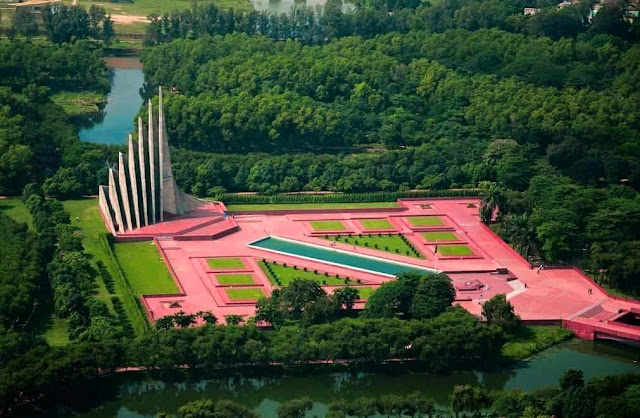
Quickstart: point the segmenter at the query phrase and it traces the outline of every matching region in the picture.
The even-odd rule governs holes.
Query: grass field
[[[343,223],[339,221],[310,221],[309,223],[315,231],[333,231],[346,230],[346,229]]]
[[[360,298],[363,299],[368,299],[375,290],[374,288],[368,287],[359,287],[357,289],[359,293]]]
[[[438,251],[441,255],[446,256],[455,256],[474,255],[473,251],[466,245],[443,245],[438,247]]]
[[[33,224],[31,216],[28,210],[20,198],[12,198],[10,199],[0,199],[0,212],[5,213],[9,217],[14,220],[21,223],[27,223],[29,229],[33,230]]]
[[[358,221],[365,229],[389,229],[393,228],[393,227],[389,221],[385,219],[363,219]]]
[[[101,6],[114,15],[121,16],[146,16],[154,12],[161,14],[178,10],[183,10],[192,8],[193,4],[193,0],[135,0],[129,3],[125,2],[111,2],[82,0],[78,0],[76,4],[85,6],[87,9],[93,4]],[[251,11],[253,7],[249,0],[199,0],[197,4],[201,5],[212,3],[223,9],[232,9],[242,11]],[[72,4],[73,0],[64,0],[64,3]]]
[[[221,257],[219,258],[213,258],[207,259],[207,264],[213,269],[240,269],[247,268],[241,258],[235,257]]]
[[[417,227],[430,226],[440,226],[444,225],[444,221],[440,218],[436,216],[419,216],[415,217],[408,217],[409,223],[413,226]]]
[[[138,296],[144,294],[163,294],[178,293],[178,289],[156,247],[152,242],[133,242],[129,243],[120,243],[114,244],[114,252],[118,261],[121,266],[134,293]]]
[[[94,92],[59,92],[51,96],[52,101],[62,107],[69,116],[91,115],[100,111],[100,108],[106,104],[107,98],[105,94]]]
[[[97,198],[86,198],[84,199],[70,200],[62,202],[64,207],[71,215],[71,225],[77,228],[83,235],[83,244],[85,252],[92,262],[102,261],[113,278],[117,273],[110,268],[110,264],[104,251],[99,242],[99,236],[106,231],[103,220],[99,212]],[[115,293],[111,295],[107,290],[102,280],[99,276],[96,282],[98,286],[95,297],[101,299],[107,306],[112,314],[118,316],[111,301],[111,296],[120,296],[123,291],[117,281],[115,283]]]
[[[506,360],[513,361],[523,360],[554,345],[572,337],[573,333],[571,331],[559,326],[522,326],[512,335],[507,335],[507,340],[502,349],[502,355]]]
[[[298,278],[315,281],[321,284],[334,285],[345,285],[345,278],[338,278],[333,275],[326,276],[323,274],[317,274],[312,271],[305,271],[301,268],[295,269],[291,266],[283,266],[281,263],[276,265],[269,263],[270,272],[265,263],[266,262],[260,261],[259,265],[274,286],[275,285],[288,286],[294,279]],[[275,275],[279,280],[280,284],[277,283]]]
[[[234,288],[236,289],[227,288],[226,292],[230,300],[256,300],[266,296],[262,290],[263,289],[255,288]]]
[[[214,276],[218,282],[222,285],[248,284],[252,284],[256,282],[254,280],[251,274],[218,274]]]
[[[421,234],[426,240],[430,242],[443,241],[455,241],[459,240],[457,236],[452,232],[445,231],[441,232],[425,232]]]
[[[395,202],[364,202],[360,203],[314,203],[292,204],[230,204],[226,206],[230,212],[239,211],[265,211],[288,210],[307,210],[330,209],[350,209],[373,208],[396,208],[400,206]]]
[[[398,235],[383,235],[371,234],[371,236],[365,235],[361,237],[355,235],[351,237],[345,236],[329,236],[327,239],[347,244],[379,250],[394,254],[399,254],[416,258],[423,258],[419,253],[416,254],[412,248]]]

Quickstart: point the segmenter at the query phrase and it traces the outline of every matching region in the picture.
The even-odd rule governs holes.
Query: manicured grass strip
[[[329,231],[346,230],[345,226],[339,221],[310,221],[312,228],[317,231]]]
[[[330,209],[348,209],[371,208],[396,208],[401,207],[395,202],[363,202],[359,203],[289,203],[267,204],[248,204],[240,203],[227,205],[227,207],[230,212],[239,211],[265,211],[288,210],[307,210]]]
[[[441,255],[446,256],[455,256],[474,255],[473,251],[466,245],[442,245],[438,247],[438,251]]]
[[[345,285],[345,278],[343,277],[338,278],[334,275],[327,275],[316,273],[312,270],[304,271],[304,269],[299,267],[295,269],[291,266],[285,266],[281,264],[274,264],[271,262],[258,261],[260,266],[270,280],[272,284],[280,286],[288,286],[294,279],[299,278],[308,280],[312,280],[324,285]]]
[[[126,313],[135,331],[139,335],[147,331],[149,326],[146,314],[124,276],[122,269],[106,239],[106,229],[99,212],[97,198],[85,198],[87,199],[68,200],[62,202],[64,207],[71,215],[71,225],[78,228],[83,234],[82,242],[86,253],[91,256],[91,262],[102,261],[113,279],[115,286],[115,295],[121,299]],[[107,290],[102,278],[100,276],[97,282],[99,286],[96,297],[102,300],[112,309],[114,308],[111,300],[112,296]]]
[[[460,239],[452,232],[442,231],[444,232],[426,232],[422,233],[423,237],[429,242],[444,241],[457,241]]]
[[[207,259],[208,265],[213,269],[222,269],[243,268],[247,268],[241,258],[235,257],[222,257],[220,258],[213,258]]]
[[[222,285],[246,284],[251,284],[255,283],[254,279],[253,279],[252,275],[248,274],[221,274],[215,276],[216,280]]]
[[[355,236],[329,236],[327,239],[342,243],[384,251],[393,254],[398,254],[418,258],[422,258],[422,255],[406,242],[400,235],[384,234],[378,236],[378,234],[367,234],[369,235]]]
[[[178,293],[178,289],[158,251],[153,242],[144,242],[117,243],[112,246],[116,257],[125,274],[125,275],[136,297],[143,294],[167,294]]]
[[[507,340],[502,349],[502,355],[506,360],[513,361],[523,360],[554,345],[559,343],[572,337],[573,333],[571,331],[560,326],[521,326],[511,334],[507,334]]]
[[[440,218],[436,216],[418,216],[416,217],[409,217],[408,219],[411,225],[416,227],[429,226],[439,226],[444,225],[444,221]]]
[[[363,299],[368,299],[375,290],[374,288],[370,287],[359,287],[357,289],[359,293],[360,298]]]
[[[385,219],[363,219],[358,222],[366,229],[389,229],[393,228],[393,227],[389,221]]]
[[[238,288],[236,289],[226,289],[226,292],[230,300],[256,300],[261,298],[265,296],[264,292],[258,288]]]
[[[4,213],[10,218],[17,222],[24,223],[28,225],[29,229],[34,230],[33,223],[30,213],[24,204],[21,199],[15,198],[10,199],[0,199],[0,212]]]

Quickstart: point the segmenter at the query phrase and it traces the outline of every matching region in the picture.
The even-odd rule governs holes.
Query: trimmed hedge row
[[[217,196],[216,198],[228,204],[236,203],[259,204],[294,203],[350,203],[373,202],[391,202],[401,198],[456,197],[478,196],[478,189],[472,189],[423,190],[400,192],[384,192],[350,193],[314,194],[275,194],[271,195],[263,194],[241,194],[227,193]]]
[[[147,317],[140,303],[132,291],[130,286],[127,281],[120,265],[114,255],[109,238],[110,234],[102,232],[99,236],[99,242],[106,255],[106,259],[114,273],[115,280],[119,285],[124,308],[129,318],[136,335],[142,335],[150,329]]]

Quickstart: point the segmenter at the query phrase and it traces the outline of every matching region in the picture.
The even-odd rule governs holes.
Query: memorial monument
[[[189,196],[178,188],[172,173],[170,154],[163,110],[162,91],[160,87],[159,94],[158,117],[154,117],[152,104],[149,100],[148,111],[148,119],[146,130],[140,117],[138,121],[138,136],[136,141],[129,134],[127,157],[119,153],[117,168],[109,167],[108,186],[100,185],[99,190],[99,207],[107,226],[113,234],[117,234],[131,231],[164,221],[166,215],[182,215],[208,203]]]

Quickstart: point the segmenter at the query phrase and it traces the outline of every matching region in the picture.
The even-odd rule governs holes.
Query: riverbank
[[[601,342],[596,343],[582,340],[573,340],[559,345],[510,368],[498,371],[467,371],[442,376],[410,371],[398,365],[375,370],[339,368],[327,369],[308,368],[297,372],[269,372],[256,368],[247,368],[241,372],[225,370],[210,375],[199,371],[192,373],[181,370],[148,373],[142,372],[125,374],[97,381],[81,389],[81,404],[70,405],[82,417],[101,417],[125,416],[133,418],[152,416],[161,411],[176,413],[179,406],[191,401],[201,399],[221,400],[230,399],[248,406],[262,417],[276,417],[277,404],[288,400],[308,396],[313,400],[313,407],[308,416],[325,416],[328,403],[343,399],[350,401],[363,397],[377,397],[385,395],[405,396],[417,392],[435,401],[437,405],[448,406],[455,385],[477,385],[488,390],[510,390],[516,388],[528,391],[556,384],[562,373],[569,368],[581,368],[587,378],[631,372],[640,372],[640,367],[632,361],[637,358],[637,352],[627,347]]]

